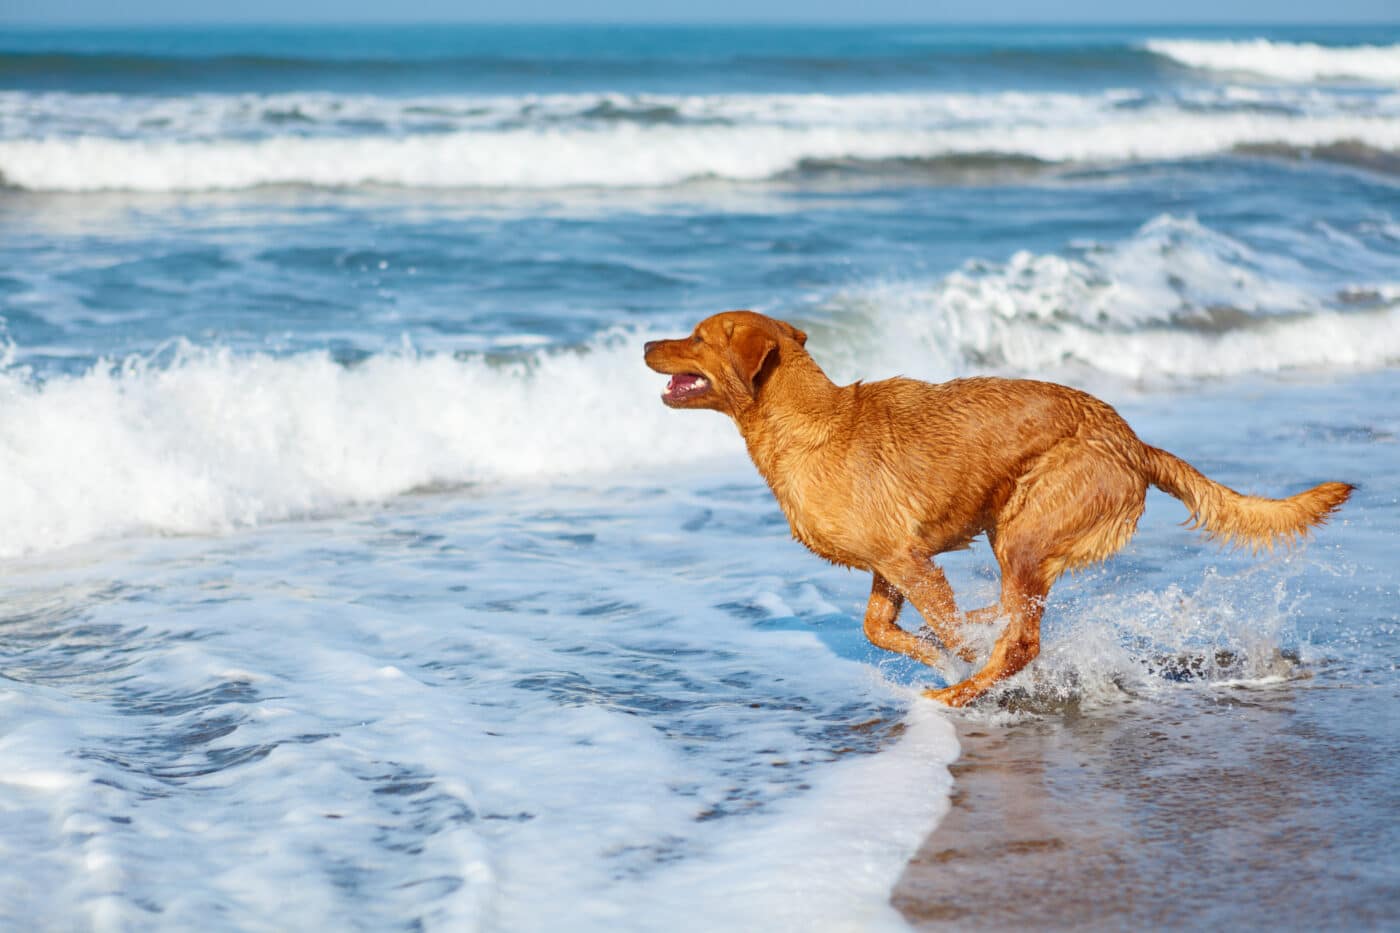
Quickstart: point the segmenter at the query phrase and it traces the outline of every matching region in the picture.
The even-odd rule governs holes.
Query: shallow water
[[[0,739],[9,823],[6,862],[25,865],[1,900],[12,922],[183,925],[221,916],[236,926],[438,923],[541,929],[577,922],[644,928],[678,907],[665,897],[698,873],[734,874],[734,854],[754,862],[740,877],[760,886],[750,900],[714,906],[714,918],[780,913],[787,894],[805,898],[795,917],[809,916],[834,881],[857,903],[836,910],[864,923],[880,918],[883,898],[825,872],[789,891],[785,855],[810,835],[808,796],[868,780],[927,792],[907,825],[831,790],[819,821],[885,828],[840,861],[889,874],[939,809],[955,742],[938,717],[905,720],[909,697],[881,679],[854,631],[836,654],[810,631],[774,632],[753,622],[774,613],[818,627],[841,617],[826,588],[761,557],[784,537],[775,521],[755,536],[747,515],[772,509],[752,483],[727,485],[700,475],[680,491],[639,480],[604,489],[481,490],[422,496],[382,509],[232,535],[121,542],[21,562],[12,568],[4,632],[7,733]],[[620,912],[639,899],[652,911],[632,921]],[[669,520],[679,516],[707,540],[698,544]],[[761,859],[743,852],[762,839]],[[790,566],[806,562],[784,546]]]
[[[1398,805],[1392,764],[1396,751],[1395,692],[1324,672],[1302,683],[1217,689],[1168,702],[1127,702],[1112,711],[1001,724],[967,724],[958,731],[963,754],[952,769],[957,789],[950,814],[926,842],[895,890],[894,901],[918,929],[1121,929],[1125,927],[1254,929],[1301,928],[1377,929],[1390,927],[1400,913],[1395,822],[1383,816]],[[1014,893],[993,894],[1009,877],[1018,879]]]
[[[1350,902],[1357,925],[1394,921],[1393,757],[1400,477],[1400,193],[1392,166],[1400,135],[1395,30],[630,30],[19,31],[0,40],[0,569],[6,582],[0,628],[0,918],[21,927],[362,927],[900,929],[905,918],[954,917],[956,896],[889,894],[956,791],[1030,763],[1061,781],[1014,783],[1019,816],[954,814],[928,844],[1044,819],[1058,850],[1101,847],[1141,879],[1173,877],[1203,905],[1188,922],[1251,924],[1219,899],[1302,910],[1282,887],[1304,848],[1327,888],[1299,917]],[[1333,478],[1360,484],[1354,500],[1306,549],[1261,558],[1221,553],[1176,526],[1184,510],[1158,493],[1127,552],[1056,587],[1039,662],[973,710],[950,717],[917,696],[967,669],[928,670],[873,650],[859,631],[869,582],[802,551],[723,417],[665,410],[639,346],[739,305],[795,320],[834,379],[1026,374],[1088,387],[1119,407],[1141,434],[1236,488],[1278,496]],[[966,606],[996,596],[985,546],[945,561]],[[1191,781],[1158,809],[1134,779],[1166,779],[1178,765]],[[1145,893],[1131,924],[1163,920]],[[1122,872],[1086,889],[1112,899]]]

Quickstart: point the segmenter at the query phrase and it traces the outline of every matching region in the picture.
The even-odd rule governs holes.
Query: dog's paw
[[[954,637],[951,633],[945,632],[941,634],[936,633],[932,628],[925,624],[921,628],[918,634],[919,638],[929,643],[941,645],[945,650],[954,654],[963,661],[970,663],[977,661],[977,651],[960,638]],[[936,662],[924,661],[932,665]]]
[[[980,696],[984,691],[969,681],[965,681],[945,688],[924,690],[924,696],[953,708],[960,708]]]

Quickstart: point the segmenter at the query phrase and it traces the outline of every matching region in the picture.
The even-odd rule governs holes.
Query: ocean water
[[[1086,725],[1158,716],[1192,763],[1180,824],[1223,842],[1188,860],[1160,854],[1161,813],[1102,782],[1056,805],[1070,813],[1125,812],[1129,848],[1211,909],[1180,916],[1253,927],[1302,916],[1281,892],[1316,889],[1328,923],[1380,927],[1400,922],[1400,583],[1400,28],[915,28],[414,27],[6,30],[0,38],[0,490],[0,925],[19,928],[900,929],[938,913],[891,903],[891,888],[950,806],[961,728],[1082,737]],[[640,346],[733,306],[795,320],[834,379],[1020,374],[1081,385],[1116,404],[1142,436],[1235,488],[1279,496],[1331,478],[1359,484],[1354,500],[1306,548],[1256,557],[1219,551],[1180,527],[1181,505],[1154,492],[1137,539],[1113,562],[1060,582],[1046,617],[1043,658],[972,709],[953,715],[918,696],[967,668],[925,669],[870,648],[859,631],[868,581],[802,551],[722,416],[665,410]],[[983,605],[997,586],[983,545],[946,563],[965,605]]]

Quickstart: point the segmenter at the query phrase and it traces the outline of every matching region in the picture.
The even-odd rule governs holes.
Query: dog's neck
[[[753,401],[733,416],[755,464],[771,485],[778,474],[778,465],[791,457],[806,457],[826,446],[838,432],[853,400],[852,387],[839,387],[832,382],[814,360],[803,351],[789,353],[773,367],[756,391]]]

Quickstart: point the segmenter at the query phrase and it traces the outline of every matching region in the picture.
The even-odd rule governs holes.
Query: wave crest
[[[8,492],[0,501],[0,557],[62,547],[98,538],[144,532],[205,533],[388,498],[417,488],[607,472],[738,450],[738,440],[719,418],[677,418],[658,401],[662,380],[642,365],[639,343],[613,335],[581,351],[546,353],[505,365],[441,355],[383,354],[348,368],[319,353],[279,358],[184,347],[160,365],[139,360],[38,383],[19,370],[0,374],[0,478]]]
[[[874,361],[885,371],[942,380],[984,367],[1009,373],[1077,378],[1111,377],[1139,381],[1206,379],[1298,369],[1370,369],[1400,360],[1400,285],[1389,283],[1331,291],[1300,263],[1258,252],[1187,217],[1161,215],[1120,243],[1084,245],[1068,256],[1019,252],[1004,262],[974,261],[935,282],[886,282],[836,294],[815,312],[842,336],[845,362]]]
[[[1190,67],[1225,73],[1242,73],[1291,82],[1313,82],[1337,79],[1370,82],[1383,85],[1400,85],[1400,45],[1381,46],[1375,45],[1335,47],[1306,42],[1276,42],[1260,38],[1251,40],[1211,40],[1151,39],[1144,44],[1149,51]]]
[[[891,162],[987,155],[1052,163],[1101,162],[1190,158],[1268,144],[1302,148],[1354,141],[1379,150],[1400,150],[1400,120],[1378,116],[1289,117],[1254,113],[1204,114],[1131,112],[1089,126],[1078,121],[1054,125],[1025,124],[920,130],[764,126],[698,127],[619,125],[606,128],[497,130],[394,137],[314,138],[287,136],[259,140],[155,141],[94,137],[0,140],[0,179],[13,188],[59,192],[122,190],[158,192],[243,189],[266,185],[345,187],[377,184],[408,187],[522,189],[663,187],[709,177],[742,182],[774,179],[813,164]]]

